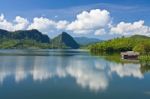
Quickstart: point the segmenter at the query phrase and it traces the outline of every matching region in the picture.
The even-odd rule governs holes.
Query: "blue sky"
[[[16,16],[20,16],[24,18],[26,18],[30,21],[34,21],[32,20],[36,17],[43,17],[48,18],[48,19],[57,21],[62,20],[72,21],[76,20],[76,16],[84,11],[89,11],[94,9],[107,10],[110,14],[113,26],[114,25],[116,25],[123,21],[123,22],[130,23],[138,22],[140,20],[144,20],[144,25],[146,26],[150,26],[150,19],[149,21],[150,15],[150,0],[0,0],[0,13],[4,15],[7,20],[12,22]],[[76,36],[98,37],[91,33],[90,33],[86,35],[79,35],[72,33],[72,35]],[[97,38],[109,38],[108,35],[101,35]],[[55,36],[55,33],[47,34],[50,35]],[[115,36],[115,34],[113,35],[114,36],[110,35],[111,37]],[[106,29],[107,33],[108,32],[107,30],[109,29]],[[68,31],[71,32],[73,31]]]
[[[80,11],[81,10],[82,12],[82,7],[80,6],[87,6],[87,9],[98,8],[103,9],[107,9],[112,12],[113,17],[116,17],[116,20],[118,20],[122,17],[121,19],[129,20],[130,21],[135,20],[141,18],[143,18],[148,21],[150,20],[148,19],[150,15],[148,12],[150,11],[150,0],[0,0],[0,12],[6,14],[7,17],[11,19],[17,15],[19,15],[31,18],[32,16],[36,16],[36,15],[40,16],[44,14],[41,11],[51,10],[56,11],[60,9],[67,9],[73,7],[81,7]],[[130,11],[122,10],[119,8],[124,8],[127,7],[131,7],[132,12]],[[48,14],[47,17],[49,17],[53,16],[53,14]],[[34,13],[29,13],[31,12],[36,12]],[[146,23],[149,24],[150,22]],[[63,13],[58,13],[61,14]],[[132,8],[133,6],[133,10]],[[84,9],[86,9],[85,7]],[[38,12],[39,10],[39,14]],[[118,17],[119,19],[117,19]],[[131,15],[128,15],[129,14]],[[65,15],[64,16],[65,18]]]

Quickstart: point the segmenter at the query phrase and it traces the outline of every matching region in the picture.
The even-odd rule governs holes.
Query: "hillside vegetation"
[[[134,51],[140,52],[142,54],[150,54],[150,37],[138,35],[133,35],[135,36],[128,37],[116,38],[111,40],[105,41],[98,43],[90,45],[89,46],[90,51],[93,53],[112,53],[116,52],[129,51],[133,50]]]
[[[36,30],[20,31],[11,32],[4,30],[0,30],[0,48],[5,49],[20,48],[20,49],[23,48],[48,48],[50,47],[49,42],[50,44],[50,40],[48,36],[43,34],[40,32]]]
[[[3,49],[21,49],[36,48],[45,49],[58,48],[62,49],[60,48],[70,48],[74,49],[79,48],[79,44],[75,41],[73,37],[72,37],[68,34],[64,32],[59,35],[53,39],[50,39],[47,35],[43,34],[37,30],[33,29],[35,30],[24,30],[23,32],[23,30],[11,32],[10,31],[2,30],[0,28],[0,48]]]

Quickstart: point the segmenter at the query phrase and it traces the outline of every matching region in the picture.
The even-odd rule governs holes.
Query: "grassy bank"
[[[140,55],[139,58],[140,61],[143,62],[150,62],[150,55]]]

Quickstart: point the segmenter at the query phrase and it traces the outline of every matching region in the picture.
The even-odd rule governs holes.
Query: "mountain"
[[[14,48],[16,49],[33,48],[49,48],[47,49],[52,48],[67,48],[76,49],[80,47],[78,43],[74,40],[74,38],[65,32],[61,32],[63,33],[59,35],[58,36],[51,40],[48,36],[43,34],[37,30],[33,29],[34,30],[21,30],[12,32],[0,29],[0,48],[6,49],[10,49]]]
[[[21,31],[23,30],[17,31],[12,32],[0,29],[0,48],[43,48],[47,47],[46,48],[50,46],[49,43],[50,45],[50,38],[46,35],[43,34],[37,30],[27,30]]]
[[[135,36],[127,37],[117,38],[110,40],[97,43],[90,45],[89,48],[91,51],[92,52],[96,53],[111,52],[119,52],[126,51],[130,51],[132,50],[137,51],[141,53],[144,53],[150,51],[150,37],[139,35],[133,35]]]
[[[35,30],[28,30],[20,31],[22,30],[19,31],[11,32],[4,30],[0,30],[0,38],[2,39],[6,39],[4,38],[8,39],[21,40],[29,39],[27,40],[31,39],[29,40],[34,40],[38,42],[45,43],[50,43],[50,40],[48,36],[43,34],[37,30],[33,29]]]
[[[70,48],[75,49],[79,48],[79,44],[74,40],[74,38],[65,32],[61,32],[63,33],[59,35],[52,40],[51,44],[53,48]]]
[[[82,45],[86,45],[98,42],[102,41],[101,40],[94,38],[81,37],[74,37],[75,41],[79,44]]]

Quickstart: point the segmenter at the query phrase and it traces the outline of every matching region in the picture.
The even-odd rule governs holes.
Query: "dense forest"
[[[118,52],[129,51],[133,51],[140,52],[142,54],[150,54],[150,37],[138,35],[136,35],[129,37],[125,37],[117,38],[110,40],[97,43],[90,45],[88,47],[92,53],[111,53]]]

